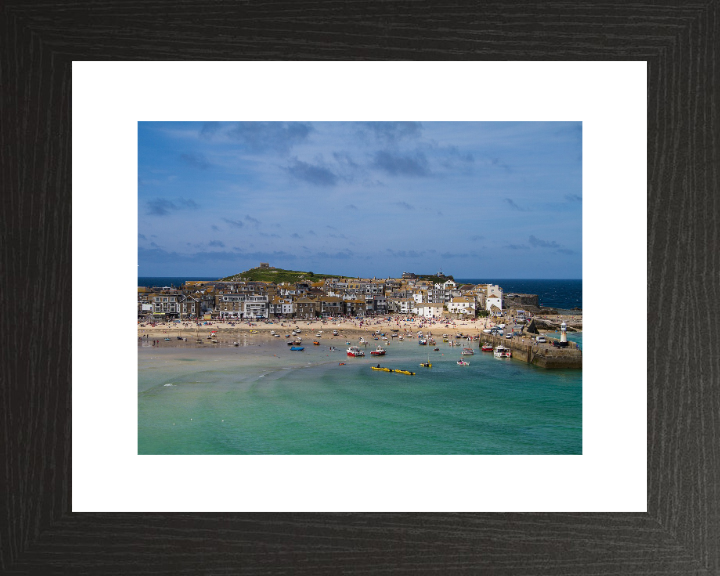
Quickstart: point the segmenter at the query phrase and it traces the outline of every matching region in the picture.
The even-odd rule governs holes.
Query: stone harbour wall
[[[494,346],[502,345],[512,350],[512,358],[530,363],[547,369],[567,368],[578,369],[582,368],[582,353],[575,343],[569,342],[567,348],[555,348],[551,346],[545,346],[532,343],[529,336],[524,336],[525,343],[521,338],[515,337],[507,340],[504,336],[496,336],[482,333],[480,336],[479,347],[486,341]],[[552,342],[553,338],[547,338],[548,342]]]

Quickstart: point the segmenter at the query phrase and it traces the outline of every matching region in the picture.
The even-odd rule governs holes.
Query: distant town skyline
[[[356,277],[398,277],[403,271],[431,274],[441,270],[458,278],[582,278],[582,123],[571,122],[140,122],[138,128],[138,276],[226,277],[268,261],[274,267]]]

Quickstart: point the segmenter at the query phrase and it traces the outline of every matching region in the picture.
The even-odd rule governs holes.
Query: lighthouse
[[[562,345],[567,345],[567,326],[566,322],[562,321],[560,328],[561,334],[560,341]]]

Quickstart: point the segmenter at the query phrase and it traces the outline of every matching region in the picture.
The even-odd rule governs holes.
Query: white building
[[[447,303],[449,313],[468,315],[474,317],[475,313],[475,300],[465,297],[456,297]]]
[[[253,318],[261,317],[268,318],[268,296],[252,295],[254,296],[247,296],[244,305],[244,318]]]
[[[427,318],[437,318],[443,315],[443,303],[417,303],[412,311],[419,316]]]
[[[488,284],[486,290],[487,296],[485,302],[485,308],[487,311],[492,313],[492,307],[495,306],[498,310],[502,311],[503,307],[503,302],[502,297],[503,293],[501,288],[497,285]]]

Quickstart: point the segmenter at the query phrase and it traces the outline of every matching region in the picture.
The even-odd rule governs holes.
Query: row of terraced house
[[[402,314],[430,317],[474,317],[479,314],[500,315],[503,309],[503,293],[500,286],[491,284],[459,285],[451,279],[441,283],[411,278],[363,279],[333,278],[315,282],[278,283],[255,281],[189,281],[178,287],[138,287],[138,313],[140,317],[160,319],[189,319],[193,318],[216,319],[309,318],[350,316],[357,317]]]

